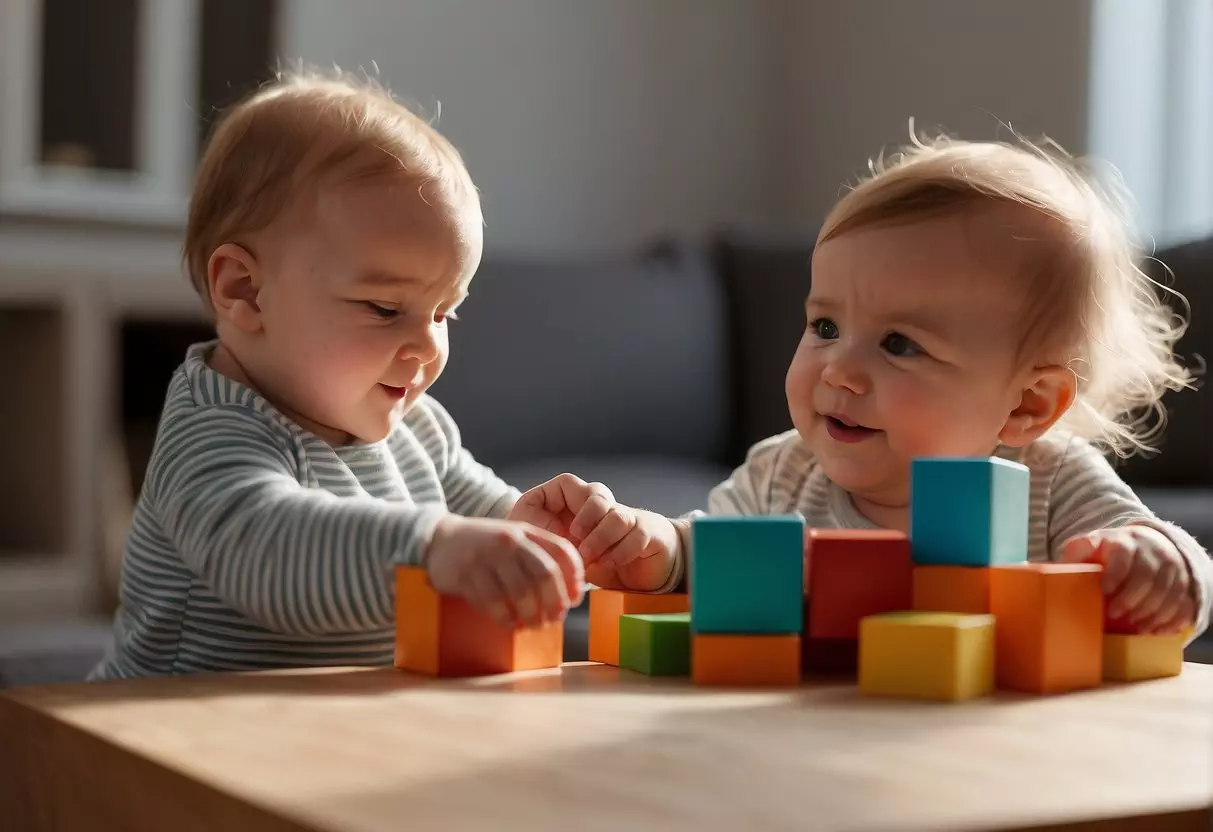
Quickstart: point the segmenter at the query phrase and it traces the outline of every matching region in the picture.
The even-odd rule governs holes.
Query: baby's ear
[[[1076,397],[1077,381],[1073,371],[1065,367],[1055,365],[1035,368],[1031,371],[1021,392],[1018,404],[1011,412],[999,434],[1001,444],[1011,447],[1026,446],[1047,432],[1071,407]]]
[[[208,262],[208,284],[213,307],[218,318],[226,321],[242,331],[252,333],[259,331],[262,325],[261,314],[257,298],[261,283],[258,265],[251,252],[236,243],[224,243],[213,252]]]

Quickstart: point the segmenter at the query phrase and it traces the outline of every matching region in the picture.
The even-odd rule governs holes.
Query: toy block
[[[914,563],[927,565],[982,566],[1025,562],[1027,550],[1029,483],[1028,469],[1020,463],[997,458],[918,458],[911,462],[911,482],[910,534]]]
[[[693,632],[692,637],[692,652],[691,671],[693,683],[704,685],[737,686],[794,686],[800,682],[801,638],[798,634],[766,634],[754,635],[732,634],[708,634]]]
[[[1182,671],[1184,648],[1190,633],[1183,632],[1176,634],[1129,634],[1105,633],[1103,637],[1103,679],[1129,682],[1180,675]]]
[[[589,660],[615,666],[620,663],[620,617],[627,614],[655,614],[689,612],[689,596],[685,593],[651,594],[602,589],[592,589],[589,594]]]
[[[558,621],[535,628],[517,629],[500,626],[488,616],[475,610],[462,598],[440,595],[430,586],[426,570],[415,567],[398,567],[395,578],[396,631],[394,664],[397,668],[435,676],[479,676],[560,666],[563,660],[563,622]]]
[[[692,550],[689,579],[693,628],[698,633],[800,633],[803,627],[804,568],[804,520],[795,514],[774,516],[716,516],[695,518],[692,529]]]
[[[808,619],[805,635],[811,639],[857,639],[860,622],[864,616],[910,608],[912,604],[912,565],[909,541],[902,532],[883,530],[810,529],[808,552]]]
[[[816,638],[802,637],[802,670],[806,673],[835,674],[852,674],[857,670],[859,649],[858,638]]]
[[[943,612],[902,611],[866,617],[861,623],[859,642],[859,690],[865,695],[948,701],[962,701],[991,694],[994,688],[995,622],[993,615]]]
[[[996,617],[996,680],[999,687],[1034,693],[1056,693],[1099,686],[1102,676],[1104,600],[1100,585],[1102,568],[1099,564],[1024,563],[991,568],[991,613]]]
[[[919,611],[932,611],[981,614],[990,612],[990,572],[989,568],[956,566],[915,566],[913,570],[913,609]]]
[[[1105,611],[1104,630],[1107,633],[1132,635],[1140,632],[1138,625],[1130,621],[1124,617],[1113,617]]]
[[[684,613],[650,614],[625,614],[619,618],[619,666],[652,676],[682,676],[690,674],[690,612]]]

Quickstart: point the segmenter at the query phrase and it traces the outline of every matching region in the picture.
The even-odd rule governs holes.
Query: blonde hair
[[[336,70],[330,73],[311,71],[281,74],[222,114],[215,126],[197,171],[182,253],[185,269],[192,284],[209,306],[208,261],[218,246],[265,228],[303,196],[331,178],[344,180],[380,176],[404,176],[430,206],[455,221],[462,243],[479,252],[482,217],[477,193],[459,152],[431,124],[397,101],[387,89],[368,79],[359,79]]]
[[[1092,172],[1052,143],[967,142],[943,137],[925,141],[914,135],[912,143],[886,159],[883,155],[869,164],[870,174],[841,198],[824,221],[817,244],[858,229],[884,224],[907,223],[956,212],[1007,206],[1032,212],[1047,232],[1029,246],[1029,302],[1019,358],[1048,349],[1061,352],[1077,380],[1077,398],[1057,426],[1120,456],[1153,449],[1149,442],[1162,431],[1167,416],[1160,399],[1166,391],[1192,387],[1193,375],[1175,359],[1173,348],[1187,324],[1162,301],[1156,288],[1168,293],[1186,307],[1183,296],[1151,279],[1140,267],[1142,252],[1132,237],[1126,202],[1114,183],[1102,186]]]

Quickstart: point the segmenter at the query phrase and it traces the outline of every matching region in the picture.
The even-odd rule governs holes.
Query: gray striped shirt
[[[520,495],[462,448],[456,424],[436,400],[422,395],[383,442],[334,447],[295,424],[254,391],[210,369],[206,363],[214,342],[192,346],[170,383],[154,447],[127,541],[113,648],[90,676],[95,679],[209,671],[247,670],[294,666],[391,664],[394,644],[393,567],[419,563],[439,518],[449,511],[466,516],[504,517]]]
[[[1037,561],[1058,560],[1063,543],[1073,536],[1132,523],[1152,526],[1165,534],[1182,553],[1194,580],[1198,614],[1194,636],[1207,629],[1213,589],[1213,560],[1189,533],[1156,517],[1117,475],[1109,463],[1089,442],[1054,431],[1023,449],[999,448],[998,456],[1023,463],[1029,469],[1030,493],[1028,560]],[[756,443],[729,479],[715,487],[709,495],[709,514],[736,515],[799,513],[810,527],[863,529],[877,526],[857,510],[848,493],[830,481],[794,429]]]

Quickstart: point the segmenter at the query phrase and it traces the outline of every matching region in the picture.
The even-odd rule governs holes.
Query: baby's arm
[[[166,533],[187,563],[220,599],[261,625],[278,632],[306,635],[356,631],[389,626],[393,619],[390,571],[397,564],[420,564],[435,527],[446,511],[438,504],[417,506],[365,498],[344,498],[300,484],[296,461],[288,455],[274,429],[255,415],[236,410],[209,409],[169,424],[159,441],[173,443],[178,453],[159,455],[159,461],[148,473],[147,490]]]
[[[463,446],[459,430],[454,420],[440,403],[432,397],[425,396],[418,400],[406,416],[406,423],[411,432],[424,447],[429,457],[434,460],[449,510],[454,513],[468,517],[488,517],[505,518],[521,493],[503,481],[491,469],[475,460],[471,452]]]
[[[1068,559],[1065,546],[1071,539],[1096,532],[1125,527],[1140,526],[1161,534],[1182,560],[1190,584],[1192,601],[1196,610],[1193,637],[1208,628],[1213,594],[1213,561],[1206,550],[1188,533],[1176,525],[1160,520],[1119,477],[1107,460],[1092,447],[1084,442],[1072,441],[1052,482],[1050,500],[1049,539],[1051,557],[1056,560]]]

